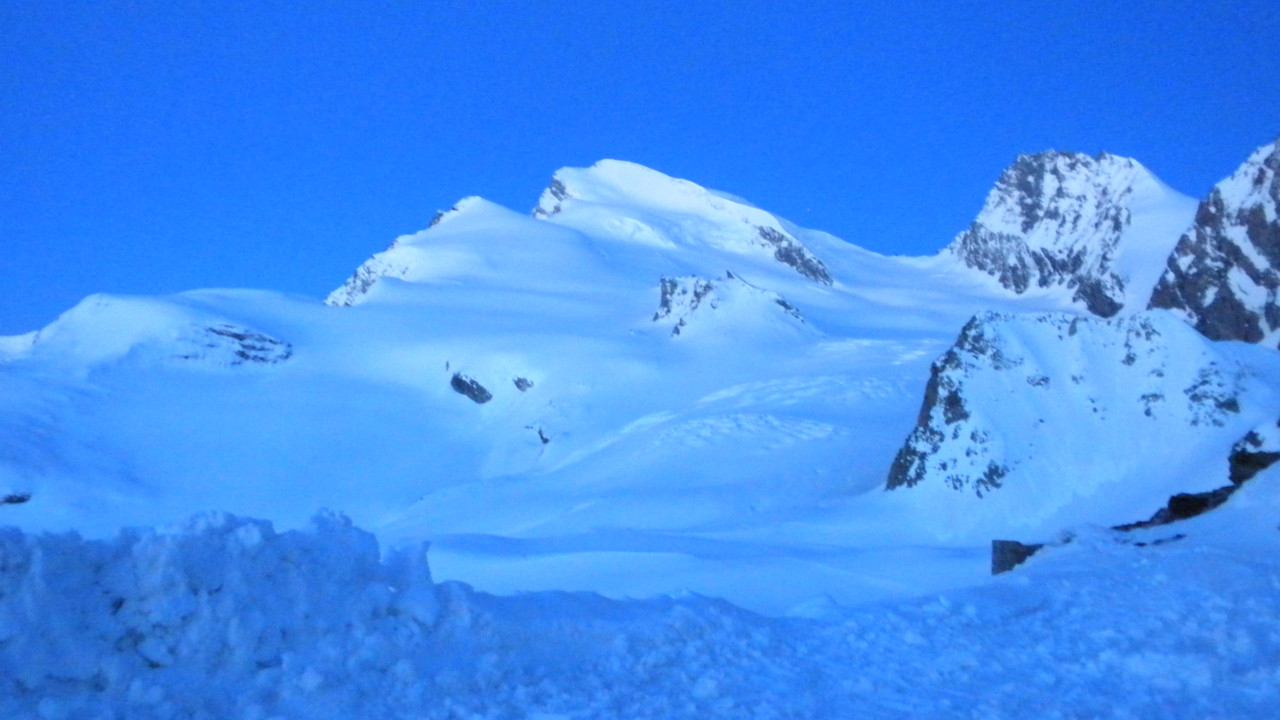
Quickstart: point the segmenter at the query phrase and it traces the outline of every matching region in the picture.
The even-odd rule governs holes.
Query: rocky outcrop
[[[453,390],[479,404],[484,404],[493,399],[493,394],[478,381],[466,375],[456,372],[452,377],[450,383]]]
[[[293,354],[292,344],[257,331],[227,323],[219,323],[199,330],[196,336],[185,341],[188,349],[176,357],[182,360],[199,360],[216,364],[234,366],[248,364],[276,364],[289,359]]]
[[[325,300],[325,304],[340,307],[348,307],[359,302],[382,277],[403,277],[409,269],[405,264],[396,262],[395,254],[401,242],[401,238],[397,238],[383,251],[374,255],[359,266],[342,286],[330,293]],[[439,213],[432,221],[433,226],[439,221]]]
[[[1280,144],[1274,142],[1256,150],[1238,170],[1216,186],[1198,208],[1193,226],[1181,237],[1151,297],[1150,307],[1171,309],[1207,337],[1216,340],[1239,340],[1276,347],[1280,342],[1280,301],[1276,298],[1280,285]]]
[[[944,250],[965,265],[994,278],[1003,287],[1019,295],[1033,288],[1063,288],[1071,293],[1070,298],[1097,316],[1108,317],[1115,315],[1125,303],[1126,279],[1116,266],[1116,259],[1132,220],[1131,205],[1136,185],[1157,182],[1137,161],[1104,153],[1097,156],[1052,151],[1020,157],[1003,172],[974,222]]]
[[[1233,483],[1238,485],[1252,478],[1260,472],[1268,468],[1280,460],[1280,423],[1269,423],[1254,429],[1233,446],[1229,458],[1230,478]]]
[[[1045,546],[1041,543],[1029,544],[1011,540],[993,540],[991,551],[991,575],[997,575],[1007,572],[1020,565]]]
[[[670,325],[672,337],[681,335],[697,318],[707,318],[706,322],[715,322],[711,319],[723,312],[728,321],[759,319],[766,313],[775,313],[787,322],[804,324],[803,318],[798,310],[778,294],[752,285],[731,272],[726,272],[724,277],[713,280],[706,280],[693,276],[659,279],[659,305],[651,319],[654,323]]]
[[[832,285],[832,279],[823,263],[809,252],[798,240],[781,230],[772,227],[758,226],[757,230],[759,237],[773,252],[774,259],[783,264],[794,269],[803,276],[825,285]]]
[[[569,193],[561,179],[553,176],[538,205],[533,212],[533,217],[548,218],[559,213],[562,209],[561,202],[569,198]]]
[[[1064,500],[1090,494],[1089,486],[1119,480],[1123,471],[1093,461],[1096,452],[1126,457],[1126,467],[1149,453],[1153,464],[1166,446],[1185,436],[1190,444],[1223,431],[1239,415],[1245,377],[1238,366],[1215,355],[1209,345],[1173,317],[1163,313],[1146,313],[1107,320],[1063,314],[1020,315],[985,313],[971,319],[953,346],[934,363],[916,426],[896,456],[887,481],[887,489],[930,486],[982,498],[1002,491],[1010,481],[1050,483],[1066,477],[1078,489],[1064,492]],[[1116,437],[1149,433],[1163,434],[1163,443]]]
[[[1021,359],[1008,357],[992,324],[1004,318],[992,313],[973,318],[962,330],[954,346],[933,364],[916,427],[896,456],[890,470],[886,489],[915,486],[932,474],[940,475],[943,481],[954,490],[970,490],[978,497],[1001,486],[1001,480],[1010,470],[1001,457],[989,451],[986,444],[991,437],[989,430],[973,421],[966,395],[968,376],[983,370],[1001,372],[1014,369],[1023,363]],[[1033,387],[1048,385],[1048,378],[1028,375],[1028,384]],[[946,458],[948,446],[957,446],[952,458]]]

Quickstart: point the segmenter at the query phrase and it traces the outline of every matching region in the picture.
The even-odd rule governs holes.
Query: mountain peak
[[[715,203],[716,194],[691,181],[675,178],[639,164],[623,160],[604,159],[587,168],[562,168],[554,174],[533,212],[535,217],[550,217],[560,212],[563,202],[571,200],[608,204],[636,205],[669,209],[698,210]]]
[[[336,306],[348,306],[365,302],[372,290],[386,279],[417,283],[472,281],[482,277],[499,277],[512,282],[529,279],[529,274],[521,269],[537,265],[536,255],[552,256],[564,250],[550,241],[538,245],[529,243],[531,237],[546,238],[563,232],[477,196],[471,196],[458,201],[450,209],[437,212],[424,230],[398,237],[384,250],[375,254],[358,267],[342,286],[329,293],[325,303]]]
[[[1168,254],[1179,227],[1184,227],[1189,200],[1170,190],[1136,160],[1107,153],[1095,154],[1051,151],[1019,156],[1000,176],[970,228],[958,235],[944,253],[991,277],[1006,289],[1020,295],[1033,288],[1068,291],[1070,303],[1083,305],[1091,313],[1104,317],[1115,315],[1135,294],[1145,296],[1150,286],[1142,269],[1152,255]]]
[[[1280,148],[1280,138],[1255,150],[1232,175],[1218,183],[1198,208],[1193,225],[1181,236],[1151,297],[1150,306],[1174,311],[1212,340],[1232,339],[1276,345],[1280,332]]]
[[[604,215],[624,239],[647,238],[650,243],[670,248],[678,246],[706,246],[752,256],[767,256],[809,279],[830,286],[833,281],[823,262],[810,252],[783,220],[735,196],[709,189],[688,180],[676,178],[632,162],[605,159],[587,168],[562,168],[554,174],[532,214],[535,218],[582,229],[600,230],[600,219]],[[567,212],[573,206],[578,212]]]
[[[1092,199],[1089,194],[1100,189],[1106,197],[1116,200],[1128,194],[1142,175],[1148,175],[1143,167],[1134,160],[1105,153],[1093,157],[1082,153],[1051,151],[1018,156],[1013,164],[1003,172],[977,221],[994,229],[1015,226],[1023,233],[1028,233],[1028,244],[1033,247],[1052,246],[1061,240],[1061,236],[1048,233],[1055,223],[1074,209],[1078,212]],[[1096,205],[1113,223],[1120,220],[1113,207],[1104,207],[1099,197]]]

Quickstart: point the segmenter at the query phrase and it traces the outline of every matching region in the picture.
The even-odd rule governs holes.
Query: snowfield
[[[1240,447],[1263,466],[1279,448],[1280,355],[1263,346],[1207,340],[1169,311],[1146,309],[1146,295],[1195,205],[1125,158],[1048,154],[1020,157],[957,252],[926,258],[889,258],[788,222],[735,197],[619,160],[557,172],[530,216],[470,197],[366,261],[324,301],[253,290],[199,290],[166,297],[91,296],[36,333],[0,340],[0,526],[0,601],[0,718],[514,718],[1230,718],[1271,716],[1280,697],[1280,467],[1262,471],[1214,511],[1176,523],[1123,532],[1111,527],[1149,519],[1178,493],[1204,493],[1236,482]],[[991,540],[1047,544],[1014,572],[991,576]],[[1027,249],[1014,266],[987,266],[997,245]],[[1024,287],[1001,284],[1034,266],[1055,271]]]

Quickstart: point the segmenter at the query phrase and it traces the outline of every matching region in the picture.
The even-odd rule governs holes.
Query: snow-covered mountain
[[[1280,229],[1280,144],[1273,142],[1257,149],[1232,175],[1216,185],[1196,211],[1194,224],[1181,236],[1151,297],[1150,307],[1171,309],[1211,339],[1235,339],[1276,347],[1280,342]]]
[[[331,305],[351,305],[362,301],[382,278],[418,283],[490,283],[509,289],[557,290],[556,282],[581,288],[609,285],[611,272],[623,272],[630,279],[660,275],[673,268],[698,271],[706,276],[723,274],[726,268],[747,276],[791,271],[822,287],[833,283],[825,265],[778,218],[749,204],[634,164],[618,161],[604,161],[587,169],[563,169],[555,174],[531,218],[521,218],[480,198],[465,198],[450,210],[438,214],[425,231],[396,239],[390,248],[368,260],[326,300]]]
[[[201,702],[211,716],[742,717],[860,715],[969,717],[903,679],[928,663],[965,693],[991,687],[978,659],[994,655],[1021,669],[1038,653],[1071,653],[1082,637],[1117,661],[1094,663],[1115,690],[1148,692],[1124,706],[1140,716],[1172,696],[1189,709],[1204,687],[1230,692],[1226,707],[1248,714],[1275,684],[1230,676],[1239,661],[1280,668],[1269,634],[1275,590],[1243,581],[1276,543],[1240,555],[1226,527],[1272,528],[1280,357],[1266,347],[1208,341],[1168,312],[1142,310],[1193,207],[1131,160],[1054,153],[1023,158],[1003,176],[973,227],[935,258],[889,258],[794,224],[732,196],[620,160],[557,171],[530,215],[470,197],[372,257],[324,301],[249,290],[203,290],[156,298],[93,295],[38,332],[0,340],[0,522],[21,527],[0,534],[0,684],[0,712],[14,715],[179,717]],[[1244,625],[1223,620],[1205,631],[1245,627],[1239,653],[1128,626],[1119,639],[1105,634],[1120,611],[1054,605],[1066,585],[1106,598],[1133,587],[1192,619],[1204,606],[1142,573],[1153,561],[1161,572],[1195,574],[1196,592],[1224,599],[1223,577],[1258,600]],[[1211,520],[1180,530],[1181,546],[1157,529],[1119,537],[1078,528],[1143,520],[1172,496],[1238,481],[1229,466],[1259,473]],[[1076,542],[1050,547],[1011,582],[988,580],[990,539],[1049,540],[1071,525]],[[1097,703],[1089,689],[1023,673],[1001,706],[1018,716],[1048,698]],[[1159,669],[1167,655],[1204,669],[1193,683]],[[320,507],[344,513],[384,545],[328,513],[304,535]],[[273,520],[280,528],[223,515],[186,516],[208,510]],[[890,663],[850,686],[848,669]],[[970,642],[971,659],[929,650]],[[1079,582],[1079,573],[1106,566],[1110,579]],[[283,583],[276,603],[261,603],[272,582]],[[417,552],[423,541],[430,543],[430,574]],[[988,628],[1014,625],[1016,643]],[[180,687],[213,687],[192,701]],[[35,652],[36,633],[57,645]],[[84,656],[64,671],[57,657]]]
[[[166,298],[91,297],[32,337],[9,341],[0,374],[7,390],[0,416],[0,492],[30,499],[6,508],[10,521],[32,528],[110,533],[120,525],[175,521],[210,507],[298,526],[319,506],[340,509],[391,542],[433,540],[441,566],[460,575],[489,573],[494,589],[548,587],[660,593],[675,580],[638,576],[618,586],[609,559],[614,552],[648,552],[652,539],[617,532],[766,534],[778,525],[851,514],[838,542],[855,544],[891,517],[919,514],[913,542],[955,542],[923,501],[938,470],[919,463],[908,474],[918,486],[873,502],[930,381],[929,365],[975,312],[1080,311],[1075,292],[1018,295],[945,258],[887,258],[790,223],[739,199],[630,163],[604,160],[593,167],[558,170],[530,216],[470,197],[372,257],[323,304],[261,292],[204,290]],[[993,231],[1016,220],[1040,250],[1069,247],[1119,274],[1154,245],[1142,208],[1163,222],[1180,200],[1132,161],[1057,154],[1024,159],[1001,179],[976,227]],[[1101,405],[1128,407],[1110,370],[1118,324],[1045,351],[1075,357],[1084,386],[1058,376],[1045,358],[1028,361],[1055,389],[1027,385],[1027,417],[1054,403],[1061,448],[1088,446],[1093,437],[1053,394],[1089,386]],[[685,583],[763,609],[782,610],[820,591],[797,562],[784,592],[740,592],[705,567]],[[532,572],[503,552],[476,551],[478,535],[548,542],[580,563],[573,578]],[[1053,518],[1061,503],[1040,492],[1041,507],[982,526],[987,533],[1026,530],[1031,517]],[[1165,327],[1143,352],[1159,359],[1200,350],[1193,339]],[[1010,448],[1033,441],[1017,422],[974,430]],[[1067,457],[1024,447],[990,461],[1003,468]],[[1193,435],[1187,411],[1160,417],[1189,434],[1185,449],[1241,439]],[[1166,494],[1187,481],[1185,467],[1143,483],[1146,498]],[[945,451],[974,459],[991,453],[965,435]],[[1114,473],[1089,482],[1132,489],[1134,477]],[[951,249],[1010,235],[972,232]],[[871,591],[866,582],[835,591],[844,598]],[[1259,389],[1239,399],[1248,408],[1268,397]]]
[[[1169,189],[1137,161],[1104,153],[1094,156],[1053,151],[1021,156],[1002,173],[972,225],[954,239],[943,254],[991,278],[1008,291],[1019,294],[1031,292],[1061,296],[1099,316],[1110,318],[1126,306],[1142,310],[1158,273],[1157,269],[1172,249],[1175,236],[1189,224],[1195,201]]]
[[[709,245],[730,252],[769,258],[820,284],[833,283],[825,265],[798,240],[780,219],[735,197],[708,190],[688,181],[673,179],[634,163],[603,161],[588,169],[564,168],[555,174],[532,214],[569,226],[598,227],[596,220],[607,217],[606,225],[614,236],[634,242],[653,243],[668,247]]]

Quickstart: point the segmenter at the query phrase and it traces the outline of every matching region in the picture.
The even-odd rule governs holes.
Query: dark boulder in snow
[[[1238,340],[1275,346],[1280,335],[1280,301],[1276,298],[1280,287],[1280,144],[1274,142],[1256,150],[1236,172],[1216,186],[1199,206],[1193,226],[1181,237],[1151,297],[1150,307],[1171,309],[1207,337],[1216,340]]]
[[[1251,431],[1233,446],[1229,457],[1230,477],[1232,483],[1238,485],[1252,478],[1280,460],[1280,423],[1263,425]]]
[[[28,492],[10,492],[0,497],[0,505],[14,505],[23,504],[31,500],[32,495]]]
[[[452,376],[450,384],[453,390],[467,397],[478,404],[483,404],[489,402],[493,397],[492,393],[476,380],[460,373],[456,373]]]
[[[1030,544],[1009,540],[992,540],[991,571],[992,575],[998,575],[1009,571],[1024,562],[1042,548],[1045,544]]]

